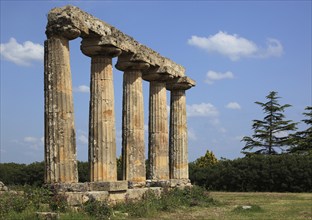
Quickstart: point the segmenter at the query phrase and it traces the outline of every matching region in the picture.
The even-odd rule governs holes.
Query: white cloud
[[[187,113],[188,117],[194,117],[198,116],[207,117],[218,117],[219,115],[219,113],[216,107],[213,105],[209,103],[200,103],[202,104],[197,104],[189,105],[185,106],[187,107]]]
[[[44,139],[43,137],[39,138],[31,136],[27,136],[23,138],[23,141],[21,141],[15,140],[15,144],[16,143],[32,148],[30,149],[38,150],[43,148],[44,144]]]
[[[287,137],[289,135],[287,131],[278,131],[280,132],[275,132],[273,135],[274,137],[279,138]]]
[[[236,141],[241,141],[243,139],[244,135],[239,135],[237,136],[236,136],[232,139]]]
[[[223,55],[229,57],[233,61],[238,60],[243,57],[252,57],[265,58],[273,56],[279,56],[283,53],[283,49],[282,45],[277,39],[268,38],[266,48],[262,48],[258,46],[252,41],[234,34],[232,35],[222,31],[219,31],[217,34],[208,36],[209,37],[203,37],[193,36],[188,40],[188,44],[198,47],[207,51],[208,52],[215,52]]]
[[[84,85],[80,85],[80,86],[74,88],[74,92],[89,93],[90,91],[90,90],[89,86]]]
[[[215,82],[213,81],[227,79],[232,79],[234,78],[234,74],[232,72],[228,71],[224,73],[212,71],[213,70],[209,70],[206,75],[206,77],[205,82],[209,84],[213,84]]]
[[[30,136],[27,136],[26,138],[25,136],[23,140],[28,143],[34,143],[38,141],[38,138]]]
[[[18,65],[28,66],[30,65],[32,61],[42,61],[44,57],[44,48],[42,45],[34,43],[30,41],[26,41],[22,44],[18,43],[15,38],[10,38],[9,42],[1,44],[0,45],[0,49],[1,57]]]
[[[191,140],[197,140],[198,139],[196,134],[194,130],[195,129],[189,128],[188,131],[188,138]]]
[[[227,104],[226,107],[226,108],[236,110],[240,110],[241,109],[241,105],[240,107],[239,103],[235,102],[231,102]]]
[[[82,134],[78,135],[77,140],[80,142],[78,143],[84,144],[88,144],[88,137],[86,135]]]
[[[83,131],[85,130],[78,129],[77,131],[77,135],[76,140],[77,138],[77,144],[82,144],[80,145],[88,144],[88,136],[87,132]]]

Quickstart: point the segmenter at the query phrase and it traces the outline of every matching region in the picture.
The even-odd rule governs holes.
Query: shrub
[[[19,213],[25,210],[29,204],[28,200],[22,195],[10,193],[2,193],[0,197],[0,219],[5,219],[5,217],[8,213],[13,212],[17,212]]]
[[[83,205],[83,210],[88,214],[95,217],[97,219],[110,219],[113,213],[112,208],[110,208],[106,202],[102,202],[94,200],[90,200]]]
[[[65,212],[68,208],[67,200],[67,196],[64,194],[54,193],[54,194],[50,200],[50,201],[49,205],[52,210],[55,211]]]

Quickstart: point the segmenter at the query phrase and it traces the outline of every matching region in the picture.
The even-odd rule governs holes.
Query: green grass
[[[35,188],[26,188],[23,193],[13,195],[11,194],[0,194],[0,220],[20,219],[29,220],[36,219],[36,211],[54,211],[60,213],[60,220],[87,220],[110,219],[114,220],[125,219],[139,219],[143,220],[158,219],[201,219],[244,220],[248,219],[257,220],[278,220],[282,219],[289,220],[312,220],[312,193],[267,193],[207,192],[201,188],[195,187],[191,189],[180,190],[165,190],[161,198],[149,190],[144,196],[144,200],[135,202],[129,201],[110,208],[105,202],[90,201],[82,207],[80,212],[71,211],[66,204],[61,203],[62,198],[58,196],[53,196],[52,199],[46,190]]]
[[[194,207],[177,210],[171,213],[162,213],[157,219],[180,219],[184,220],[193,219],[218,220],[218,219],[227,220],[247,220],[245,219],[256,220],[305,220],[312,219],[312,193],[260,193],[216,192],[210,192],[211,196],[217,201],[216,205],[205,207]],[[251,209],[243,209],[242,206],[251,206]]]

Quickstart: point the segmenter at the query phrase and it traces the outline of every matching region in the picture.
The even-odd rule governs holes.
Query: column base
[[[146,186],[146,182],[144,181],[137,182],[133,181],[128,181],[128,189],[141,188],[145,188]]]
[[[180,187],[182,188],[187,187],[191,187],[192,185],[190,179],[170,179],[170,187],[172,188],[176,188],[176,187],[180,188]]]
[[[171,188],[182,187],[191,187],[192,185],[189,179],[170,179],[168,180],[146,180],[146,187],[160,187],[164,188],[167,187]]]

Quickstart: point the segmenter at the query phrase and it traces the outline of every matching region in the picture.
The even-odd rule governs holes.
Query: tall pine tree
[[[281,105],[277,102],[280,97],[277,96],[277,92],[273,91],[272,90],[266,98],[268,101],[264,103],[260,102],[255,102],[256,104],[261,106],[265,116],[263,120],[253,120],[252,130],[253,128],[254,132],[251,138],[247,136],[243,137],[242,141],[246,142],[245,147],[243,147],[242,152],[246,154],[254,153],[257,154],[276,154],[279,152],[277,149],[283,150],[284,147],[290,144],[290,139],[288,133],[292,131],[296,130],[296,123],[294,123],[290,120],[285,120],[284,121],[285,117],[283,113],[285,109],[291,106],[290,104]],[[254,152],[249,152],[255,148],[258,149]]]
[[[308,127],[307,129],[303,131],[299,131],[292,135],[292,146],[289,151],[291,153],[312,153],[312,106],[308,106],[304,109],[308,112],[304,112],[303,115],[307,117],[306,119],[302,120]]]

